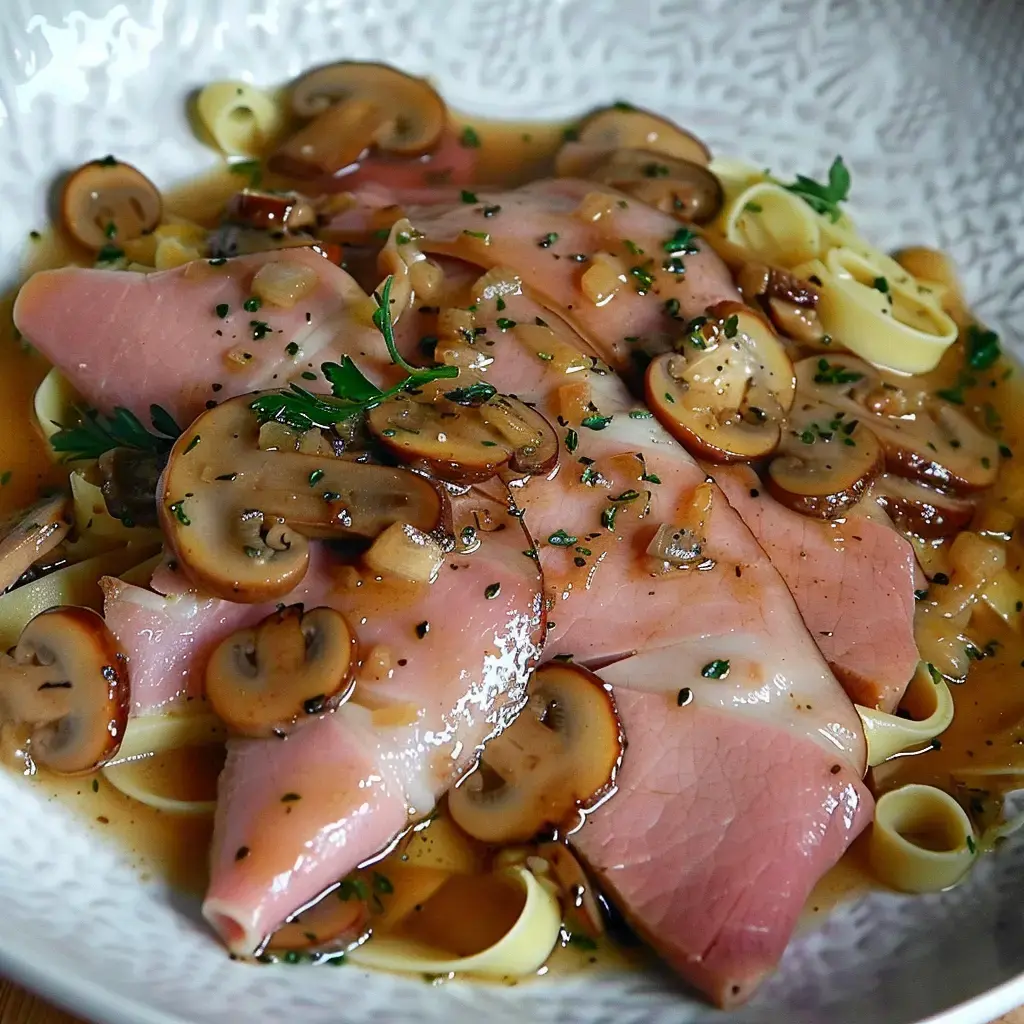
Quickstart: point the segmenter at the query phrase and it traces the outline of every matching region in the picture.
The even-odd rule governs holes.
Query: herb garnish
[[[116,407],[109,417],[91,408],[75,409],[81,420],[79,425],[73,427],[57,424],[60,428],[50,439],[52,447],[68,461],[97,458],[109,450],[120,447],[159,454],[168,452],[182,431],[169,413],[158,405],[150,405],[150,415],[153,431],[148,430],[134,414],[126,408]]]
[[[989,368],[999,359],[1001,352],[999,335],[990,330],[984,330],[977,325],[972,324],[968,328],[965,340],[966,360],[971,369],[984,370]]]
[[[463,128],[459,138],[460,145],[466,148],[479,148],[481,144],[479,136],[475,129],[468,125]]]
[[[822,184],[802,175],[797,175],[794,183],[787,185],[783,183],[782,187],[800,198],[818,213],[826,216],[834,223],[838,221],[842,214],[838,204],[848,199],[851,183],[850,173],[841,156],[837,156],[829,168],[827,184]]]
[[[581,420],[581,425],[593,430],[603,430],[612,420],[613,416],[603,416],[599,414],[587,415]]]
[[[848,370],[839,365],[830,364],[825,358],[820,358],[814,378],[815,383],[834,384],[852,383],[862,379],[863,373]]]
[[[344,356],[341,363],[324,363],[320,368],[333,389],[331,395],[316,395],[293,383],[288,390],[262,396],[251,403],[260,423],[276,420],[303,431],[315,428],[328,428],[355,415],[361,415],[395,395],[439,379],[447,379],[459,375],[456,366],[440,366],[429,368],[417,368],[406,362],[397,349],[390,310],[390,297],[393,280],[389,275],[376,298],[378,307],[373,316],[373,322],[381,334],[393,363],[407,373],[406,379],[383,391],[365,377],[349,356]]]
[[[230,163],[228,168],[231,173],[248,176],[249,180],[248,184],[250,188],[257,188],[260,184],[262,180],[262,168],[259,160],[243,160]]]
[[[730,670],[730,664],[729,660],[723,659],[716,659],[703,666],[701,670],[701,674],[704,678],[723,679],[727,676]]]
[[[563,529],[560,529],[548,536],[548,543],[553,546],[566,547],[571,547],[577,543],[578,538],[569,534]]]
[[[464,388],[458,388],[445,392],[445,398],[460,405],[467,406],[477,406],[481,405],[490,399],[497,393],[497,389],[492,385],[484,382],[477,382]]]

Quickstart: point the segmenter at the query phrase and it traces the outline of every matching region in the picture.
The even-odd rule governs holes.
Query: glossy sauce
[[[984,605],[976,613],[971,628],[980,647],[994,652],[973,666],[966,684],[953,688],[956,714],[938,749],[896,759],[872,772],[873,787],[880,792],[908,782],[925,782],[956,792],[959,786],[974,789],[985,802],[1023,780],[1024,767],[1024,687],[1020,686],[1024,654],[1020,618],[1010,627]],[[41,772],[28,781],[49,800],[70,806],[87,824],[121,842],[142,876],[156,875],[192,894],[200,894],[207,883],[207,854],[212,828],[211,818],[166,814],[126,798],[102,776],[67,780]],[[10,315],[11,296],[0,307],[0,508],[2,517],[30,503],[42,487],[63,482],[65,471],[51,463],[32,416],[32,394],[49,367],[16,339]],[[522,897],[487,874],[496,852],[481,848],[477,873],[452,875],[409,914],[397,933],[460,956],[481,950],[503,933],[517,914]],[[500,124],[454,117],[454,129],[460,133],[469,124],[479,139],[477,181],[509,187],[545,174],[564,135],[562,124]],[[1024,516],[1024,385],[1016,367],[1012,376],[993,387],[967,389],[967,408],[989,425],[1000,422],[999,440],[1021,454],[1019,464],[1007,459],[998,484],[983,500],[983,505]],[[133,769],[164,791],[186,799],[212,799],[223,748],[191,748],[147,761]],[[166,213],[213,227],[227,199],[249,182],[244,175],[222,168],[164,194]],[[801,926],[812,926],[836,905],[877,886],[866,864],[866,834],[855,842],[841,863],[819,882],[808,900]],[[651,962],[641,947],[623,947],[603,938],[593,950],[588,942],[559,947],[540,973]],[[72,263],[91,265],[92,257],[56,230],[28,241],[25,272]],[[414,885],[401,846],[371,868],[387,877],[394,890],[383,899],[377,929],[389,931],[388,904],[403,897],[403,876]],[[1017,576],[1024,570],[1024,542],[1015,538],[1009,545],[1008,568]],[[951,357],[934,376],[938,388],[956,378]],[[943,565],[942,547],[927,552],[929,564]],[[289,183],[269,176],[260,187],[287,187]],[[8,761],[16,744],[8,734],[3,747]],[[478,912],[463,913],[468,904]]]

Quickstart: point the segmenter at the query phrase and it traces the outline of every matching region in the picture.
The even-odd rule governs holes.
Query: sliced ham
[[[678,315],[691,318],[703,314],[710,304],[740,297],[727,268],[706,242],[697,241],[698,252],[682,257],[685,273],[668,273],[661,268],[669,256],[665,245],[681,228],[678,220],[618,193],[608,193],[606,211],[600,217],[583,216],[579,207],[586,196],[602,192],[601,185],[572,179],[542,180],[509,192],[477,191],[478,203],[437,204],[408,211],[411,222],[427,236],[419,243],[423,251],[458,257],[484,267],[511,266],[544,304],[568,318],[604,361],[621,370],[630,364],[631,338],[651,342],[663,335],[678,335],[680,324],[669,316],[664,303],[674,298],[679,304]],[[625,252],[627,272],[632,266],[649,269],[656,280],[643,295],[641,279],[630,275],[611,299],[599,307],[581,291],[581,277],[592,265],[596,252],[622,253],[626,241],[639,253]],[[500,209],[485,218],[484,207]]]
[[[787,509],[770,496],[749,467],[715,467],[715,478],[786,582],[815,641],[854,702],[888,712],[894,711],[920,660],[913,630],[917,563],[911,544],[892,528],[857,514],[835,523],[822,522]]]
[[[544,657],[569,656],[593,666],[615,690],[627,743],[616,795],[592,812],[571,840],[631,921],[681,974],[723,1007],[746,999],[782,954],[808,893],[870,819],[872,800],[862,781],[866,750],[858,716],[805,629],[786,585],[721,491],[613,376],[584,371],[560,376],[516,335],[541,312],[523,295],[504,294],[501,318],[517,325],[500,330],[494,304],[476,296],[478,326],[486,326],[487,380],[558,418],[557,386],[589,376],[592,401],[604,420],[599,430],[578,426],[556,472],[512,490],[536,543],[544,573],[550,621]],[[690,521],[695,497],[705,509],[700,559],[688,568],[667,568],[645,553],[659,524]],[[560,344],[574,344],[571,330],[549,318]],[[617,503],[620,509],[612,530],[602,523],[602,511]],[[635,478],[601,478],[631,464]],[[640,493],[635,499],[613,502],[629,489]]]
[[[152,274],[72,267],[35,273],[20,290],[14,309],[14,321],[27,340],[58,368],[90,404],[106,412],[119,405],[131,409],[147,423],[149,404],[159,404],[184,425],[201,413],[208,402],[300,379],[303,372],[318,371],[320,362],[345,351],[355,355],[380,348],[380,337],[365,319],[367,296],[348,274],[308,248],[292,248],[217,261],[201,260]],[[279,261],[307,267],[317,278],[316,288],[289,309],[265,304],[253,313],[244,309],[256,271],[266,263]],[[217,307],[227,306],[224,317]]]
[[[504,522],[503,507],[473,493],[452,501],[456,532],[486,519],[502,521],[499,531],[479,533],[480,546],[471,553],[449,555],[435,584],[405,584],[358,572],[319,549],[304,582],[287,602],[331,606],[345,614],[357,636],[360,652],[354,695],[339,711],[304,722],[285,739],[233,739],[220,783],[209,888],[203,912],[235,953],[249,954],[288,916],[387,844],[412,821],[428,813],[447,786],[471,764],[481,743],[520,709],[528,675],[537,658],[542,630],[540,576],[535,561],[522,553],[530,544],[518,522]],[[168,617],[167,605],[161,605],[161,640],[153,642],[155,594],[146,602],[130,591],[109,587],[104,614],[127,653],[135,700],[145,700],[155,679],[196,680],[215,643],[272,612],[277,605],[244,606],[203,600],[201,622]],[[179,602],[198,602],[165,573],[157,582]]]

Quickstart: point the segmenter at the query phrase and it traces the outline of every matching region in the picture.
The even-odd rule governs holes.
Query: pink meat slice
[[[92,406],[108,412],[116,406],[128,407],[147,422],[150,403],[161,405],[184,426],[199,414],[208,402],[301,379],[301,373],[319,370],[320,361],[345,351],[357,357],[367,346],[380,346],[379,335],[352,311],[368,299],[350,275],[308,248],[292,248],[217,261],[201,260],[152,274],[71,267],[37,273],[19,290],[13,317],[24,337],[55,365]],[[245,311],[243,304],[252,294],[252,279],[263,264],[279,262],[306,267],[317,276],[316,288],[289,309],[265,304],[256,312]],[[217,310],[226,305],[224,317]]]
[[[889,526],[857,514],[835,523],[820,522],[786,508],[768,494],[749,467],[714,467],[714,476],[787,584],[815,641],[855,704],[890,712],[895,709],[920,659],[913,630],[917,561],[910,543]]]
[[[357,635],[360,653],[353,697],[336,712],[307,720],[284,739],[232,739],[220,783],[211,864],[211,881],[203,912],[234,952],[248,955],[289,915],[385,846],[412,821],[427,814],[446,787],[471,764],[482,742],[520,710],[530,669],[537,659],[542,631],[540,575],[535,562],[522,554],[530,543],[518,522],[504,524],[503,507],[473,492],[452,501],[456,537],[466,527],[501,520],[502,530],[478,533],[479,546],[471,551],[464,545],[448,556],[434,584],[392,582],[343,564],[318,546],[304,582],[287,600],[342,610]],[[163,605],[161,642],[152,642],[154,602],[112,586],[104,611],[127,654],[135,701],[155,703],[156,679],[188,680],[194,687],[214,646],[232,631],[257,622],[277,606],[242,606],[220,601],[202,601],[201,628],[186,616],[169,620]],[[157,580],[171,607],[200,600],[165,570]]]
[[[626,915],[673,967],[721,1006],[744,1001],[781,956],[808,893],[870,819],[872,800],[862,782],[866,750],[858,716],[814,644],[781,577],[728,501],[698,465],[628,393],[617,377],[590,372],[593,403],[606,420],[600,429],[561,429],[563,448],[559,469],[545,478],[532,477],[513,493],[536,544],[544,573],[550,625],[544,658],[567,654],[594,667],[614,688],[628,744],[615,795],[590,814],[570,841],[621,904]],[[515,328],[498,329],[496,304],[474,294],[491,362],[484,371],[490,383],[534,403],[554,421],[558,417],[557,386],[583,374],[563,377],[518,340]],[[659,523],[680,523],[697,492],[711,496],[703,527],[701,568],[667,569],[645,553]],[[624,481],[584,477],[631,453],[642,454],[644,476],[631,482],[641,496],[624,502],[612,530],[602,524],[601,512],[623,494]],[[518,323],[533,323],[538,309],[522,294],[504,294],[502,318]],[[548,318],[561,343],[574,344],[566,326]],[[650,504],[644,516],[629,513],[634,503]]]
[[[677,336],[681,324],[667,313],[665,303],[675,298],[679,305],[677,315],[690,318],[703,314],[708,306],[727,299],[740,299],[726,266],[706,243],[697,241],[698,251],[683,258],[686,273],[670,273],[660,269],[668,256],[665,245],[683,226],[668,215],[614,192],[606,213],[596,219],[580,216],[580,204],[588,194],[602,191],[595,183],[568,179],[538,181],[509,192],[477,191],[478,203],[437,204],[408,211],[412,224],[426,235],[419,243],[423,251],[452,256],[486,267],[513,266],[523,282],[548,307],[564,315],[606,362],[620,370],[630,364],[631,338],[650,341],[663,335]],[[581,279],[598,252],[622,252],[625,239],[643,253],[626,257],[642,269],[649,269],[656,280],[642,295],[641,278],[631,277],[608,302],[599,307],[581,291]],[[483,208],[500,208],[485,218]]]

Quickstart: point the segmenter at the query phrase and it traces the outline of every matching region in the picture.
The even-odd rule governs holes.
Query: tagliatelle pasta
[[[244,82],[236,81],[222,81],[209,84],[201,90],[196,100],[196,110],[204,126],[218,147],[229,156],[243,156],[250,157],[259,155],[281,129],[283,120],[280,109],[276,101],[264,91]]]

